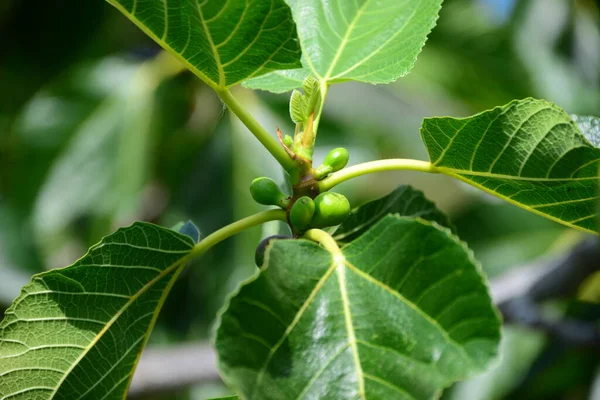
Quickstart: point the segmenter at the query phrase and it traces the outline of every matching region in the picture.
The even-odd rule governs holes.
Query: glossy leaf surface
[[[369,202],[353,210],[347,220],[337,228],[333,236],[336,241],[347,242],[354,240],[388,214],[396,213],[401,216],[420,218],[430,221],[434,221],[439,224],[454,230],[454,226],[447,216],[436,207],[435,203],[427,199],[422,192],[407,185],[401,185],[391,193],[381,198]]]
[[[301,86],[303,79],[311,75],[323,82],[335,82],[351,80],[375,84],[391,82],[408,73],[422,48],[430,31],[434,27],[441,5],[441,0],[386,0],[382,1],[364,0],[349,2],[324,2],[320,0],[288,0],[296,23],[303,54],[301,70],[275,72],[247,82],[247,87],[269,90],[275,92],[284,92]]]
[[[182,269],[194,244],[188,236],[147,223],[136,223],[130,227],[121,229],[91,248],[85,256],[69,267],[53,270],[34,276],[5,314],[5,318],[0,324],[0,398],[13,400],[40,399],[122,399],[126,393],[133,371],[159,311],[172,285]]]
[[[469,117],[460,119],[447,117],[425,119],[421,130],[432,164],[445,174],[454,177],[528,210],[569,226],[597,233],[598,173],[600,149],[591,144],[574,121],[560,107],[542,100],[526,99],[512,102],[504,106]]]
[[[499,339],[499,320],[477,265],[466,248],[446,229],[424,220],[389,215],[338,253],[333,253],[308,240],[291,240],[275,241],[268,247],[265,266],[259,276],[242,286],[222,315],[216,341],[222,377],[246,399],[302,399],[317,398],[346,399],[428,399],[436,397],[444,386],[484,369],[495,355]]]
[[[250,78],[276,70],[300,67],[300,52],[295,33],[295,27],[289,8],[282,0],[252,1],[236,0],[220,1],[174,0],[107,0],[164,48],[174,54],[207,83],[215,88],[225,88]]]

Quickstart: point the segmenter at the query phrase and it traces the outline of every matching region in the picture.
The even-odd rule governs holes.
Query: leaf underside
[[[336,255],[307,240],[275,240],[267,251],[266,266],[256,278],[242,286],[222,315],[216,341],[222,376],[247,399],[305,399],[314,398],[349,399],[431,399],[452,382],[484,369],[495,355],[499,339],[499,318],[493,306],[478,267],[465,247],[446,229],[425,220],[388,215],[359,238],[344,247],[342,255]]]
[[[0,324],[0,400],[92,399],[121,399],[125,396],[133,371],[166,295],[182,268],[194,244],[188,236],[147,223],[136,223],[105,238],[72,266],[35,275],[6,312],[4,320]]]
[[[249,81],[244,84],[250,88],[267,90],[275,92],[284,92],[301,86],[302,82],[307,76],[311,75],[323,82],[338,82],[351,80],[375,84],[391,82],[408,73],[415,61],[437,19],[442,0],[362,0],[351,2],[325,2],[321,0],[287,0],[297,25],[298,35],[302,49],[302,69],[286,71],[277,71]]]
[[[273,71],[300,67],[300,49],[296,38],[295,27],[289,8],[282,0],[239,0],[217,1],[183,0],[107,0],[164,48],[174,54],[207,83],[215,88],[225,88],[257,76]]]
[[[504,106],[467,118],[460,119],[447,117],[425,119],[421,130],[432,164],[445,174],[452,176],[526,209],[566,225],[594,233],[598,233],[598,220],[597,216],[600,149],[593,146],[579,128],[587,125],[578,125],[560,107],[542,100],[526,99],[514,101]]]

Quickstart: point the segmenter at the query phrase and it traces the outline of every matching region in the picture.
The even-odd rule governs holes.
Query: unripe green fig
[[[260,177],[253,180],[250,186],[250,190],[252,197],[257,203],[265,205],[274,205],[281,206],[285,201],[285,196],[276,183],[271,179],[267,177]]]
[[[348,151],[344,148],[339,147],[332,150],[327,154],[324,160],[322,165],[317,168],[315,172],[315,178],[318,180],[322,179],[330,173],[335,172],[343,168],[347,165],[349,159],[349,155]]]
[[[279,235],[274,235],[266,238],[261,241],[258,245],[255,251],[255,262],[258,267],[263,266],[266,248],[271,241],[277,239],[277,240],[286,239],[291,239],[291,236]]]
[[[315,211],[315,203],[311,198],[307,196],[303,196],[296,200],[292,206],[290,210],[289,218],[292,225],[295,231],[304,231],[308,226],[311,222],[313,215]]]
[[[310,226],[317,228],[321,228],[338,225],[345,221],[350,212],[350,205],[346,197],[340,194],[331,192],[320,193],[314,200],[315,206],[315,211]]]
[[[330,151],[326,156],[323,162],[323,164],[331,166],[333,173],[345,167],[349,160],[349,155],[348,151],[344,148],[336,148]]]

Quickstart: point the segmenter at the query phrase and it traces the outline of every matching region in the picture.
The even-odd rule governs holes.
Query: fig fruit
[[[315,211],[310,226],[317,228],[321,228],[338,225],[345,221],[350,212],[350,205],[346,197],[340,194],[331,192],[326,192],[318,195],[314,200],[315,206]]]

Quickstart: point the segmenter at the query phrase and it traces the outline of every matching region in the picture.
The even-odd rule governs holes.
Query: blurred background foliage
[[[174,74],[172,61],[156,60],[159,48],[108,4],[101,1],[64,0],[31,2],[0,0],[0,313],[7,307],[33,273],[71,264],[101,237],[137,219],[168,226],[191,218],[205,235],[238,218],[260,211],[247,192],[251,178],[262,175],[284,179],[275,162],[237,120],[229,115],[212,91],[189,73]],[[600,115],[600,2],[596,0],[446,0],[437,25],[410,75],[389,86],[345,84],[332,87],[325,107],[315,158],[317,163],[331,147],[342,145],[349,149],[352,163],[389,157],[427,158],[418,131],[423,118],[429,116],[466,116],[527,96],[549,99],[574,114]],[[344,183],[339,189],[356,205],[385,194],[404,182],[418,187],[452,217],[460,236],[470,245],[490,279],[537,260],[557,257],[583,238],[581,234],[492,198],[448,178],[415,173],[384,173]],[[501,362],[488,373],[445,391],[444,399],[600,399],[599,353],[555,343],[543,333],[522,326],[506,325]],[[255,271],[253,251],[261,237],[280,231],[276,223],[248,231],[219,245],[187,269],[173,289],[150,341],[153,347],[186,341],[208,340],[212,323],[227,294]],[[239,90],[235,92],[260,122],[274,133],[276,125],[289,134],[294,130],[287,114],[288,96]],[[187,390],[153,398],[195,400],[230,392],[219,382],[204,382]],[[563,313],[584,307],[586,316],[599,323],[598,305],[570,297],[549,305]]]

